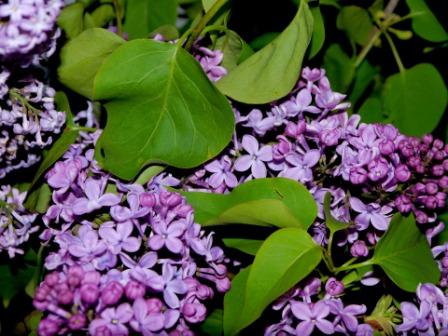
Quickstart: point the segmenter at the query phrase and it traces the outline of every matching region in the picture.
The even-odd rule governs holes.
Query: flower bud
[[[38,328],[38,334],[42,336],[52,336],[57,334],[59,330],[59,326],[57,322],[48,318],[45,318],[40,321]]]
[[[98,301],[99,294],[99,290],[97,285],[90,283],[85,283],[87,284],[83,284],[80,290],[81,298],[82,301],[87,304],[93,304]]]
[[[364,241],[360,240],[354,242],[350,249],[350,251],[353,257],[363,257],[367,256],[369,252],[367,247]]]
[[[126,284],[125,289],[125,296],[131,300],[135,300],[136,299],[144,296],[146,292],[146,287],[142,283],[134,281],[135,280],[131,280]]]
[[[142,193],[140,196],[140,204],[144,207],[152,208],[157,202],[156,196],[154,194],[150,193]]]
[[[68,325],[69,329],[74,330],[79,330],[83,329],[86,323],[86,318],[84,314],[79,313],[74,315],[69,318]]]
[[[330,295],[331,296],[336,296],[342,294],[344,291],[344,284],[333,277],[330,277],[327,281],[325,287],[326,293]]]
[[[124,292],[123,288],[121,284],[115,281],[110,281],[102,291],[101,296],[101,300],[107,305],[113,305],[117,303],[121,298]]]

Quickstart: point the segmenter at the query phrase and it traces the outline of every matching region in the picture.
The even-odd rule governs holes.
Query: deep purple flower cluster
[[[42,150],[52,144],[54,140],[54,135],[60,133],[65,122],[65,113],[57,111],[54,102],[55,90],[36,79],[28,78],[17,80],[10,79],[10,72],[4,68],[0,73],[0,179],[4,178],[10,172],[23,168],[29,167],[39,161],[42,154]]]
[[[25,208],[23,203],[26,196],[26,192],[22,193],[17,189],[7,185],[0,186],[0,256],[5,250],[8,254],[9,258],[14,258],[17,254],[22,255],[25,253],[21,246],[28,241],[30,235],[38,230],[38,226],[33,226],[37,215],[28,212]]]
[[[282,317],[281,321],[268,327],[265,332],[265,336],[278,335],[295,335],[306,336],[321,333],[329,335],[338,334],[346,335],[369,336],[373,335],[374,331],[370,324],[359,323],[359,320],[366,311],[366,306],[362,304],[356,304],[344,305],[343,301],[338,297],[344,290],[343,284],[335,279],[330,277],[325,286],[325,294],[323,299],[312,298],[321,294],[321,281],[317,278],[311,278],[306,281],[303,287],[295,287],[282,297],[273,305],[273,309],[282,312]]]
[[[345,111],[350,105],[343,101],[346,96],[332,91],[324,70],[304,68],[297,86],[286,100],[272,104],[267,113],[255,108],[245,116],[235,109],[237,128],[231,147],[220,157],[205,165],[186,180],[185,187],[189,189],[211,190],[220,193],[227,192],[245,181],[255,178],[282,176],[293,179],[305,184],[315,197],[319,207],[318,218],[312,228],[315,240],[322,244],[326,243],[327,232],[323,220],[323,201],[326,193],[330,192],[332,196],[331,211],[336,218],[352,224],[344,237],[338,243],[343,246],[349,242],[352,256],[368,256],[369,245],[374,245],[381,235],[388,227],[392,214],[398,211],[404,213],[414,212],[418,222],[422,224],[430,223],[427,233],[429,239],[444,228],[437,223],[437,212],[443,208],[446,200],[448,173],[447,157],[448,147],[439,140],[433,140],[431,136],[426,136],[421,140],[403,135],[392,125],[368,124],[360,123],[359,115],[350,116]]]
[[[47,174],[47,182],[53,190],[53,203],[43,218],[47,228],[41,237],[58,246],[58,250],[50,253],[45,262],[45,268],[53,271],[38,288],[34,302],[36,307],[46,313],[39,326],[39,335],[63,334],[78,330],[87,330],[92,335],[127,335],[130,331],[148,335],[191,335],[190,325],[205,320],[207,310],[204,304],[215,295],[214,287],[220,292],[226,292],[230,286],[222,249],[213,245],[212,234],[205,234],[194,220],[193,210],[181,195],[164,190],[163,185],[170,182],[169,177],[157,175],[147,187],[136,184],[125,184],[109,176],[99,168],[93,158],[93,145],[99,133],[91,135],[83,134],[83,142],[74,145]]]
[[[56,20],[63,5],[63,1],[59,0],[1,0],[0,5],[0,61],[5,61],[17,63],[22,62],[26,64],[39,62],[40,58],[49,56],[54,53],[56,46],[56,39],[60,35],[60,31],[55,28],[56,24]]]

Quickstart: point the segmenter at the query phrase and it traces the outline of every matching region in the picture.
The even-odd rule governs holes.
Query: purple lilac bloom
[[[52,271],[38,287],[34,301],[35,307],[45,313],[39,328],[41,334],[51,335],[71,333],[76,330],[88,330],[91,335],[126,335],[136,333],[147,335],[190,335],[190,326],[204,321],[208,311],[206,304],[217,292],[226,292],[230,287],[223,251],[213,244],[212,234],[206,234],[194,220],[193,209],[181,195],[166,191],[163,185],[165,177],[157,176],[148,185],[126,184],[111,177],[100,169],[94,159],[92,148],[98,137],[96,133],[83,135],[51,169],[46,176],[53,193],[52,203],[44,217],[45,230],[41,236],[52,249],[45,261],[45,267]]]

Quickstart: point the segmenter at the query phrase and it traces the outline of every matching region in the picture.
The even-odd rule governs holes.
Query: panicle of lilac
[[[11,259],[18,255],[23,255],[25,251],[22,249],[22,245],[28,241],[31,234],[39,230],[39,225],[34,225],[38,214],[31,213],[26,210],[24,206],[24,201],[26,197],[26,192],[21,192],[17,189],[8,185],[4,185],[0,187],[0,256],[4,252],[8,253],[9,258]]]
[[[206,303],[218,292],[226,292],[230,287],[224,255],[220,247],[214,246],[212,234],[206,234],[194,220],[193,209],[180,194],[165,191],[164,185],[176,182],[172,177],[161,175],[156,177],[146,186],[135,184],[126,184],[110,176],[99,168],[93,157],[93,148],[100,132],[93,134],[85,134],[46,175],[47,181],[53,191],[52,203],[44,217],[46,229],[41,238],[54,248],[45,261],[45,267],[51,272],[40,285],[33,305],[45,313],[40,328],[43,334],[49,335],[69,333],[76,330],[82,330],[92,335],[125,335],[132,332],[145,334],[170,335],[186,335],[190,333],[190,325],[202,322],[207,316]]]
[[[60,36],[60,31],[56,27],[56,20],[64,3],[60,0],[7,0],[0,3],[0,20],[2,23],[0,26],[0,60],[7,62],[21,63],[26,66],[31,63],[37,64],[41,58],[47,58],[54,53],[56,46],[56,39]]]
[[[19,81],[20,86],[13,87],[9,87],[8,78],[10,74],[6,71],[0,72],[0,92],[3,96],[0,100],[0,180],[13,171],[32,166],[40,160],[43,149],[51,145],[54,141],[55,135],[60,134],[66,118],[65,113],[57,111],[54,102],[55,90],[47,85],[33,78],[24,79]]]

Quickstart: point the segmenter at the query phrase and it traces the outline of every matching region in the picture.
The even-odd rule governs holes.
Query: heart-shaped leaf
[[[390,112],[390,116],[394,124],[405,134],[415,136],[421,136],[434,130],[442,117],[447,105],[448,96],[446,87],[443,79],[438,71],[432,64],[426,63],[422,63],[408,69],[403,73],[399,73],[391,76],[386,80],[384,92],[384,102],[385,106]]]
[[[296,83],[299,77],[303,58],[311,39],[313,28],[313,17],[306,1],[301,1],[297,14],[290,24],[277,38],[262,49],[251,56],[235,68],[226,76],[216,83],[218,88],[226,95],[237,101],[253,104],[259,104],[271,102],[283,97],[289,93]]]
[[[251,180],[239,186],[228,194],[215,194],[203,192],[182,192],[195,211],[195,220],[204,226],[233,223],[283,227],[296,227],[307,229],[313,222],[317,214],[317,207],[312,196],[304,186],[296,181],[285,178],[266,178]]]
[[[405,0],[410,10],[412,17],[412,27],[416,34],[425,39],[432,42],[442,42],[448,40],[448,34],[427,5],[424,0]]]
[[[380,266],[394,283],[402,289],[414,293],[419,283],[437,283],[440,277],[440,272],[437,264],[434,260],[426,236],[420,232],[412,215],[407,217],[397,214],[392,219],[389,228],[385,234],[376,245],[374,255],[371,262]]]
[[[322,251],[320,246],[316,245],[311,237],[305,230],[294,228],[286,228],[277,231],[267,238],[256,254],[254,262],[251,266],[244,289],[244,300],[240,300],[239,305],[243,307],[225,307],[225,309],[234,309],[240,312],[239,314],[230,314],[238,320],[229,326],[224,325],[225,335],[233,335],[249,325],[257,319],[268,305],[277,298],[291,288],[298,282],[307,276],[319,263],[322,257]],[[235,289],[239,292],[239,288]]]
[[[124,179],[133,179],[144,166],[151,163],[161,163],[181,168],[192,168],[208,160],[218,154],[230,141],[234,126],[234,116],[229,102],[211,83],[196,60],[183,49],[176,45],[149,40],[133,40],[119,48],[104,62],[95,79],[95,99],[107,101],[105,105],[107,112],[107,124],[96,146],[96,158],[105,169]]]

